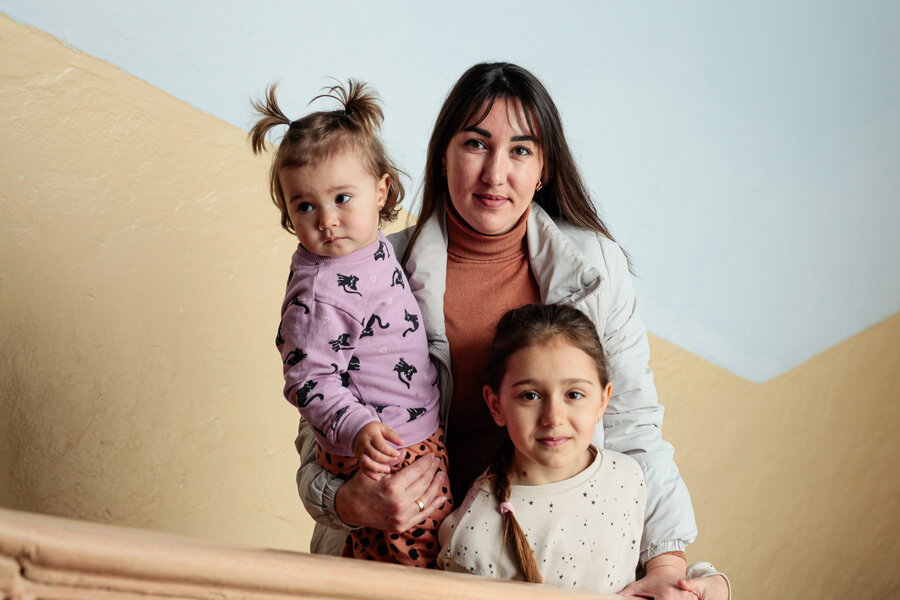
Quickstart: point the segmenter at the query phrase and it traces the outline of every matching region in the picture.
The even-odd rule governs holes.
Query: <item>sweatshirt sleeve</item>
[[[283,313],[278,347],[282,357],[285,382],[284,393],[287,400],[296,406],[319,438],[326,440],[332,446],[331,450],[342,449],[345,455],[352,455],[353,441],[361,428],[371,422],[379,420],[374,408],[359,401],[344,384],[362,328],[362,323],[344,310],[326,302],[298,301],[287,304]]]
[[[659,404],[651,370],[649,366],[649,348],[646,329],[636,310],[636,300],[626,259],[620,247],[613,242],[605,239],[601,241],[610,284],[602,342],[611,366],[612,396],[603,419],[604,447],[629,455],[638,462],[644,473],[647,490],[645,521],[641,550],[641,564],[664,552],[683,551],[696,537],[697,531],[690,496],[674,461],[674,448],[662,438],[663,407]]]

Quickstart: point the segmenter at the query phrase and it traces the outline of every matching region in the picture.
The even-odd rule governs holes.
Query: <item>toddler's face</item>
[[[563,338],[557,337],[546,343],[520,349],[509,357],[505,374],[497,393],[484,386],[485,398],[494,417],[501,424],[505,424],[515,448],[515,454],[511,479],[515,484],[537,485],[559,481],[575,476],[591,463],[591,455],[588,449],[596,426],[606,407],[611,387],[600,382],[595,363],[590,356]]]
[[[350,149],[317,164],[282,170],[279,176],[287,207],[288,214],[301,243],[308,251],[321,256],[341,257],[374,243],[377,237],[379,213],[385,202],[390,183],[388,174],[377,179],[369,172],[356,152]]]

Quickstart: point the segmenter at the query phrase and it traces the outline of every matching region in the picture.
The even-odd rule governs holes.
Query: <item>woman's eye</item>
[[[347,202],[352,198],[349,194],[338,194],[335,199],[335,203],[338,204],[343,204]]]
[[[474,149],[483,149],[486,147],[483,141],[479,139],[474,138],[467,140],[464,144],[465,146]]]
[[[297,205],[297,211],[301,213],[305,213],[313,211],[314,207],[309,203],[305,202],[302,202]]]
[[[523,146],[518,146],[513,149],[513,153],[517,156],[522,157],[530,156],[533,153],[531,149]]]

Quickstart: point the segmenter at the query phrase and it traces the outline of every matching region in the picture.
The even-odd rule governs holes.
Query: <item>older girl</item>
[[[498,325],[485,370],[484,398],[495,422],[508,433],[487,471],[477,479],[458,509],[444,521],[439,532],[442,548],[438,563],[442,569],[604,593],[614,593],[634,580],[639,557],[645,505],[644,477],[640,466],[631,457],[592,445],[594,427],[601,419],[610,398],[609,366],[593,323],[582,312],[565,304],[529,305],[507,312]],[[701,574],[714,574],[710,565]]]

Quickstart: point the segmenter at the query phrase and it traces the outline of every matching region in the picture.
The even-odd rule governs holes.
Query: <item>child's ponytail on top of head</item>
[[[376,137],[383,121],[383,112],[378,103],[378,96],[363,83],[350,79],[346,88],[339,84],[325,88],[325,93],[316,96],[311,102],[321,98],[328,98],[335,99],[343,105],[343,111],[335,111],[335,118],[339,121],[346,121],[345,126],[349,129],[356,129],[366,136],[372,138]]]
[[[290,220],[280,180],[282,170],[317,164],[348,150],[356,151],[371,174],[377,179],[387,174],[390,180],[390,185],[384,206],[380,212],[380,221],[386,223],[395,219],[405,193],[400,178],[401,172],[389,157],[378,135],[384,117],[377,94],[364,83],[350,79],[345,86],[339,83],[323,89],[323,93],[313,98],[310,102],[323,98],[331,98],[342,104],[339,110],[315,112],[293,121],[287,117],[278,105],[276,98],[277,82],[268,86],[264,100],[251,100],[251,104],[260,117],[251,129],[249,135],[252,150],[257,154],[266,150],[266,136],[273,127],[286,124],[288,128],[276,150],[270,173],[270,196],[281,212],[282,227],[291,233],[296,233]]]

